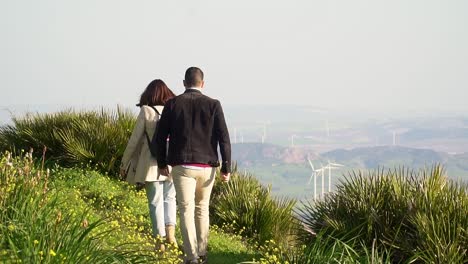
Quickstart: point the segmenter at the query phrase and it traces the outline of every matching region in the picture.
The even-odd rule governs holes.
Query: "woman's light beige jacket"
[[[142,106],[133,131],[123,155],[121,168],[128,170],[126,181],[132,184],[141,183],[148,181],[162,181],[167,180],[167,177],[158,174],[157,162],[155,158],[151,155],[146,136],[145,131],[148,135],[150,140],[152,139],[155,132],[157,122],[159,121],[160,115],[149,106]],[[161,114],[164,106],[154,106]]]

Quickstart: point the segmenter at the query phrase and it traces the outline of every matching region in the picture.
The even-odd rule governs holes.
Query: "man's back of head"
[[[191,67],[186,70],[185,75],[184,84],[185,88],[191,88],[193,87],[202,88],[204,84],[204,75],[202,70],[196,67]]]

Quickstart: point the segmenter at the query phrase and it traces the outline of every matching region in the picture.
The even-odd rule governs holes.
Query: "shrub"
[[[148,258],[143,252],[134,253],[130,252],[110,250],[103,247],[103,239],[111,230],[100,232],[100,227],[104,222],[100,220],[92,222],[86,220],[86,211],[76,216],[66,211],[60,210],[59,201],[57,196],[50,195],[49,186],[49,173],[36,169],[30,157],[14,159],[8,156],[0,158],[0,216],[0,261],[10,263],[107,263],[142,263]]]
[[[271,188],[261,185],[258,180],[250,175],[241,175],[234,172],[229,183],[223,183],[218,180],[213,191],[212,202],[211,206],[213,222],[221,226],[226,223],[233,227],[234,231],[240,232],[244,236],[251,238],[260,243],[272,239],[281,244],[286,244],[292,240],[296,228],[297,222],[293,214],[293,209],[296,203],[296,200],[285,198],[273,198],[271,194]]]
[[[130,112],[118,108],[116,112],[102,109],[98,111],[86,111],[76,112],[71,110],[48,114],[28,114],[21,118],[13,117],[13,125],[8,125],[0,128],[0,148],[18,151],[31,148],[43,150],[44,145],[48,149],[47,158],[65,166],[93,166],[103,173],[117,174],[121,159],[135,122],[135,116]]]
[[[402,169],[390,170],[386,171],[382,169],[367,173],[361,172],[353,172],[338,184],[336,192],[330,194],[322,200],[306,202],[300,212],[305,229],[300,235],[302,241],[309,245],[314,243],[317,238],[311,233],[319,233],[337,238],[341,241],[355,245],[362,245],[369,252],[375,249],[391,258],[392,262],[406,262],[411,261],[433,263],[467,263],[468,202],[467,186],[447,180],[440,166],[435,166],[429,171],[424,169],[418,172]]]

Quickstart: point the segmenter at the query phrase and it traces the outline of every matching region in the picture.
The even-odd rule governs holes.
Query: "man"
[[[192,67],[186,70],[184,84],[186,91],[182,94],[170,100],[166,104],[160,119],[155,139],[156,154],[160,174],[165,175],[169,173],[167,165],[173,166],[171,174],[174,182],[181,221],[181,230],[186,258],[185,263],[206,263],[206,259],[209,228],[209,202],[217,167],[219,166],[218,152],[217,148],[219,143],[222,158],[221,171],[221,177],[224,182],[229,181],[231,165],[231,148],[229,135],[221,105],[219,101],[203,95],[202,90],[204,86],[204,73],[198,68]],[[166,149],[166,142],[169,137],[169,150]]]

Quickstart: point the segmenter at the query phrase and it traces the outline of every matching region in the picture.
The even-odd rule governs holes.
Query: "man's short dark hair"
[[[199,86],[202,82],[204,78],[204,74],[203,74],[202,70],[196,67],[191,67],[187,69],[185,73],[185,82],[187,87],[190,87]]]

